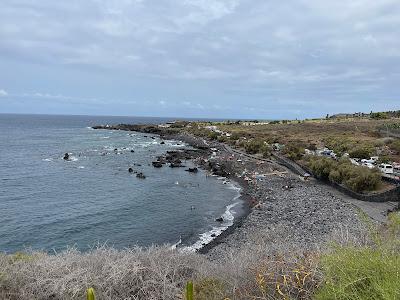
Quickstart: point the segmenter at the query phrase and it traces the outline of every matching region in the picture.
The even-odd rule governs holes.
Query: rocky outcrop
[[[115,130],[134,131],[138,132],[154,134],[158,134],[162,133],[162,131],[158,126],[154,125],[148,125],[122,124],[119,124],[115,125],[98,125],[91,127],[94,129],[102,129]]]
[[[144,179],[147,177],[141,172],[136,175],[136,177],[140,179]]]
[[[161,168],[163,165],[163,163],[159,161],[153,161],[152,163],[153,167],[157,168]]]
[[[230,175],[222,165],[216,162],[212,161],[208,162],[208,167],[211,171],[214,174],[218,176],[225,177],[229,176]]]
[[[180,161],[176,162],[171,162],[169,166],[172,168],[175,168],[184,167],[186,166],[182,165]]]

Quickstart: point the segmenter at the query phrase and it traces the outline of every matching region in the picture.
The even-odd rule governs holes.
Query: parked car
[[[362,158],[361,163],[372,164],[373,164],[377,161],[375,160],[371,158],[372,159],[363,159]]]
[[[374,157],[370,157],[370,160],[374,161],[375,164],[379,159],[379,157],[377,156],[372,156]]]
[[[356,166],[360,165],[355,159],[351,158],[350,157],[350,162],[354,165],[358,165]]]
[[[370,169],[374,169],[375,167],[375,165],[371,163],[367,162],[363,162],[363,164],[362,165],[369,168]]]
[[[400,175],[400,163],[394,163],[392,164],[394,169],[394,174],[398,175],[399,177]]]
[[[393,166],[389,164],[380,164],[379,167],[380,171],[385,174],[392,174],[394,173]]]

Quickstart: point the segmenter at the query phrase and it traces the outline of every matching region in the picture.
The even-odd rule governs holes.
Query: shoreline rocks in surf
[[[163,139],[169,139],[178,140],[186,143],[195,149],[188,149],[184,148],[175,150],[169,150],[163,155],[157,157],[156,161],[152,162],[154,166],[161,166],[168,163],[172,167],[178,167],[183,166],[181,161],[192,160],[198,166],[216,176],[233,179],[240,187],[240,193],[237,200],[243,202],[243,212],[238,218],[234,218],[231,223],[227,226],[221,224],[217,234],[213,232],[206,244],[202,244],[201,247],[195,247],[195,251],[203,254],[208,252],[214,245],[218,245],[228,235],[234,232],[235,228],[240,227],[243,221],[251,211],[252,203],[249,199],[247,189],[248,187],[247,182],[236,176],[236,172],[229,163],[225,162],[210,160],[216,146],[219,152],[228,155],[224,149],[220,144],[216,142],[209,144],[204,139],[183,133],[172,132],[166,128],[160,128],[155,125],[139,125],[119,124],[117,125],[100,125],[91,128],[96,129],[134,131],[142,133],[159,135]],[[196,167],[187,172],[195,173]],[[207,233],[207,232],[200,236],[201,241]],[[224,219],[222,222],[215,223],[224,223]]]

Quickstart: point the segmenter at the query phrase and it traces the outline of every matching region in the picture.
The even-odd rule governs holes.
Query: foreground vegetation
[[[266,244],[254,245],[238,253],[227,255],[223,262],[211,262],[203,256],[192,253],[180,253],[165,247],[145,249],[140,248],[120,250],[109,248],[99,248],[87,253],[81,253],[72,249],[52,255],[39,252],[21,253],[0,256],[0,299],[21,300],[30,299],[85,299],[86,290],[92,286],[98,299],[185,299],[185,286],[188,281],[194,281],[194,299],[204,300],[237,299],[361,299],[400,299],[400,218],[399,214],[392,214],[388,226],[378,230],[371,225],[370,237],[351,240],[344,234],[340,234],[328,252],[292,253],[283,253],[272,256],[267,254]]]

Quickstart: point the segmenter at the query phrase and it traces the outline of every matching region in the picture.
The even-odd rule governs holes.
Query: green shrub
[[[305,145],[300,142],[292,142],[286,144],[284,150],[283,148],[283,153],[288,157],[293,160],[299,160],[303,157],[305,150]]]
[[[375,170],[371,170],[365,167],[359,167],[355,166],[351,172],[351,177],[345,180],[344,183],[347,187],[354,191],[358,192],[371,191],[376,190],[380,186],[381,182],[381,175],[379,171]]]
[[[316,294],[315,299],[323,299],[348,300],[352,299],[373,300],[379,299],[384,300],[400,299],[400,253],[380,248],[366,248],[345,247],[337,248],[333,253],[325,255],[321,259],[321,268],[323,272],[324,279],[324,283]]]
[[[389,214],[388,219],[388,227],[390,231],[390,233],[394,236],[399,236],[400,234],[400,212],[393,212]]]
[[[210,131],[207,136],[212,140],[217,140],[220,135],[221,134],[215,133],[217,132]]]
[[[270,121],[269,124],[280,124],[280,121],[278,120],[273,120],[275,121]]]
[[[353,174],[354,165],[352,165],[350,161],[346,159],[344,159],[339,161],[339,162],[331,172],[329,176],[329,180],[332,182],[340,183],[344,182],[350,178]]]
[[[310,142],[308,146],[307,145],[307,149],[308,149],[312,151],[316,151],[317,149],[317,145],[314,143]]]
[[[387,113],[383,112],[375,112],[377,113],[372,113],[370,114],[370,118],[375,119],[388,119],[388,117]]]
[[[394,141],[390,144],[390,148],[394,151],[398,153],[400,153],[400,140],[396,140]]]
[[[323,141],[325,145],[325,146],[334,151],[339,156],[346,152],[351,148],[351,144],[352,144],[348,139],[344,138],[327,137]]]
[[[229,141],[229,139],[225,136],[220,135],[220,136],[217,137],[217,140],[222,143],[225,143]]]
[[[321,179],[325,180],[329,179],[329,176],[334,167],[334,162],[332,159],[323,157],[313,157],[309,159],[308,164],[309,167],[314,175]]]
[[[387,156],[380,156],[377,162],[379,164],[384,163],[388,163],[390,162],[390,158]]]
[[[271,156],[271,153],[269,147],[267,145],[263,145],[263,147],[261,147],[260,152],[264,158],[267,158]]]
[[[235,141],[240,139],[241,135],[238,133],[232,133],[230,137],[230,139]]]
[[[245,148],[246,152],[250,154],[254,154],[258,153],[261,149],[263,147],[264,143],[262,140],[257,139],[253,139],[245,144]]]
[[[373,149],[370,147],[364,146],[360,146],[362,147],[357,147],[350,151],[349,152],[349,156],[353,158],[368,159],[370,158],[373,152]]]
[[[306,165],[307,164],[313,174],[317,177],[323,180],[329,180],[329,181],[344,185],[350,189],[356,192],[372,191],[378,189],[381,184],[381,173],[376,169],[368,169],[368,168],[351,164],[349,160],[345,159],[341,160],[338,162],[332,159],[324,157],[308,157]]]
[[[240,140],[237,144],[237,146],[241,148],[245,148],[246,144],[247,143],[243,140]]]

